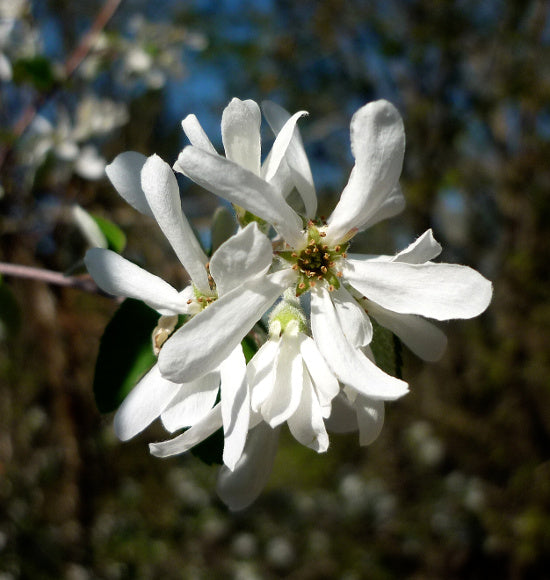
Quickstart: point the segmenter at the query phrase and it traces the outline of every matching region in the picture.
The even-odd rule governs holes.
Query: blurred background
[[[349,146],[349,121],[354,111],[368,101],[384,97],[397,105],[405,121],[407,149],[402,182],[407,211],[361,235],[353,249],[390,255],[431,227],[444,248],[441,260],[471,265],[493,281],[496,294],[488,311],[478,319],[445,324],[450,344],[441,362],[427,364],[404,352],[404,377],[411,385],[411,394],[387,407],[385,428],[373,446],[360,449],[356,434],[332,436],[330,450],[321,457],[284,436],[269,485],[254,505],[243,512],[230,514],[213,492],[217,470],[189,455],[161,461],[148,455],[147,442],[165,437],[157,425],[126,444],[115,440],[111,416],[98,413],[91,386],[101,334],[118,305],[111,299],[74,289],[4,275],[0,286],[0,579],[330,579],[550,579],[550,228],[550,4],[544,0],[299,0],[87,0],[0,0],[0,261],[63,272],[74,271],[89,244],[75,216],[74,204],[117,224],[127,237],[125,256],[181,287],[186,278],[158,227],[127,206],[104,176],[104,165],[124,150],[158,154],[172,164],[185,142],[179,121],[192,111],[221,152],[220,113],[232,97],[275,100],[292,112],[306,108],[310,114],[300,125],[320,198],[321,213],[330,213],[354,165]],[[206,231],[218,200],[182,179],[183,207],[200,232]]]

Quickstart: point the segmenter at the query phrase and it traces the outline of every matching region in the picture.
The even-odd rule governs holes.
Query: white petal
[[[177,396],[171,402],[161,415],[161,419],[165,428],[170,432],[174,432],[185,427],[191,426],[203,419],[215,404],[219,390],[220,380],[219,373],[215,372],[206,375],[190,383],[186,383],[182,384]]]
[[[379,435],[382,429],[384,421],[384,402],[360,396],[356,400],[354,405],[356,409],[359,429],[360,446],[370,445]]]
[[[317,198],[312,174],[307,156],[305,152],[299,130],[295,128],[285,156],[285,160],[289,168],[293,182],[304,202],[306,217],[311,218],[315,216],[317,207]],[[280,132],[287,121],[291,118],[289,113],[278,105],[272,102],[267,101],[262,103],[264,114],[273,131],[276,135]]]
[[[129,440],[148,426],[161,414],[179,392],[180,386],[165,379],[161,375],[157,364],[137,383],[137,384],[125,399],[115,415],[114,422],[114,427],[117,437],[123,441]]]
[[[133,298],[141,300],[154,309],[164,315],[187,312],[188,308],[185,297],[181,296],[179,292],[165,281],[141,268],[112,251],[98,248],[93,248],[87,251],[84,261],[88,271],[100,288],[111,295]]]
[[[253,411],[259,412],[261,406],[267,398],[271,396],[276,378],[276,367],[280,345],[280,341],[268,340],[259,349],[247,365],[247,375],[251,390],[251,406]]]
[[[484,311],[490,303],[492,295],[492,284],[475,270],[465,266],[429,262],[424,264],[409,264],[398,262],[375,262],[348,260],[343,268],[344,275],[350,284],[369,299],[390,310],[401,313],[416,314],[440,320],[459,318],[470,318],[478,315]]]
[[[144,214],[152,217],[153,213],[148,203],[142,188],[140,174],[144,165],[147,160],[146,156],[136,152],[130,151],[119,154],[105,169],[106,174],[122,198],[140,212]]]
[[[373,330],[371,322],[367,315],[348,291],[342,285],[339,289],[335,289],[331,294],[332,301],[335,307],[338,318],[343,332],[350,344],[355,347],[365,346],[371,342]]]
[[[253,326],[290,283],[293,278],[294,270],[284,270],[268,276],[260,276],[233,290],[220,298],[190,320],[165,343],[159,355],[159,362],[163,375],[178,382],[188,382],[217,367],[242,340]]]
[[[392,312],[370,301],[366,301],[365,306],[370,314],[383,326],[390,330],[400,338],[407,346],[411,351],[424,360],[429,361],[435,361],[440,359],[444,352],[447,344],[447,339],[444,333],[432,323],[416,315],[408,314],[400,314]]]
[[[363,228],[369,222],[374,223],[378,211],[388,211],[384,205],[388,199],[399,199],[396,188],[402,167],[405,145],[405,137],[402,119],[396,108],[387,101],[381,100],[366,105],[355,113],[351,122],[351,141],[352,151],[356,161],[348,183],[335,210],[328,220],[327,236],[332,240],[342,240],[351,230]],[[393,208],[394,202],[389,203]]]
[[[295,411],[300,402],[303,385],[303,362],[299,350],[299,343],[294,336],[283,334],[280,341],[280,347],[277,360],[275,383],[271,395],[261,406],[261,412],[264,419],[272,427],[276,427],[288,419]]]
[[[253,222],[223,243],[214,254],[210,261],[210,271],[215,281],[218,293],[220,296],[239,286],[248,279],[264,273],[271,265],[273,258],[273,249],[270,241],[258,228],[257,224]]]
[[[191,144],[197,147],[213,154],[218,154],[199,122],[196,116],[190,113],[182,122],[182,127]]]
[[[241,456],[244,448],[249,427],[250,411],[250,398],[248,384],[246,377],[246,362],[241,345],[238,345],[220,366],[221,380],[221,402],[224,431],[224,441],[223,460],[229,469],[233,470]]]
[[[319,402],[323,410],[328,410],[327,416],[330,412],[331,401],[338,395],[340,389],[338,381],[331,371],[318,349],[314,340],[304,334],[300,334],[300,352],[302,356],[308,372],[313,382]]]
[[[150,444],[149,449],[151,454],[158,457],[167,457],[186,452],[193,447],[206,439],[215,432],[222,426],[221,405],[219,404],[212,408],[206,416],[182,434],[170,440]]]
[[[232,510],[242,510],[249,506],[259,495],[269,479],[278,446],[279,428],[271,429],[267,424],[262,422],[249,433],[248,439],[242,456],[233,472],[224,466],[220,469],[217,486],[217,492],[224,503]]]
[[[420,264],[434,259],[441,253],[442,249],[441,245],[435,240],[431,229],[429,229],[416,240],[406,248],[393,257],[392,261],[415,264]]]
[[[237,98],[233,98],[229,105],[224,109],[221,126],[222,130],[222,139],[227,159],[228,159],[250,171],[256,175],[260,176],[261,148],[261,139],[260,135],[261,115],[259,107],[253,100],[242,101]]]
[[[205,265],[208,260],[196,238],[188,221],[182,211],[178,184],[175,176],[169,165],[156,155],[152,155],[147,161],[142,169],[141,178],[142,187],[155,218],[164,234],[172,246],[176,254],[198,288],[204,291],[209,291],[209,286]]]
[[[408,386],[405,382],[386,374],[368,359],[359,349],[352,346],[344,335],[329,293],[322,288],[311,291],[311,324],[313,336],[321,353],[332,370],[341,382],[348,385],[360,393],[377,399],[392,400],[400,397],[408,392]]]
[[[300,218],[286,202],[278,190],[260,177],[238,165],[221,157],[207,153],[197,148],[191,146],[185,148],[180,154],[174,167],[186,175],[196,183],[215,194],[247,210],[270,223],[292,245],[298,244],[302,238],[302,223]]]
[[[328,448],[329,444],[329,440],[324,423],[321,408],[313,390],[313,387],[307,373],[303,373],[303,385],[300,402],[296,410],[288,419],[288,425],[291,432],[297,441],[319,453],[325,452]]]
[[[271,181],[277,172],[282,161],[284,159],[296,128],[297,121],[302,117],[308,114],[306,111],[301,111],[291,116],[281,128],[280,132],[277,135],[270,154],[269,162],[266,161],[265,167],[262,167],[262,175],[267,181]]]
[[[347,433],[359,430],[356,411],[352,404],[342,391],[338,396],[333,399],[331,409],[331,414],[325,422],[326,428],[330,431],[336,433]]]

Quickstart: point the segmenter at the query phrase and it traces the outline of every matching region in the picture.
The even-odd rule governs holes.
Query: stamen
[[[310,287],[314,287],[316,286],[316,282],[314,280],[310,280],[309,283]]]
[[[331,283],[328,288],[329,292],[333,292],[335,289],[335,288]]]
[[[319,232],[319,236],[322,237],[326,237],[326,232]]]
[[[190,299],[188,299],[186,303],[188,304],[188,305],[192,303],[192,300]]]
[[[296,263],[292,265],[292,269],[294,270],[298,270],[299,268],[298,264]]]
[[[320,268],[324,275],[325,274],[326,274],[328,270],[326,266],[322,265],[324,266],[320,266],[322,267]]]
[[[306,284],[304,282],[300,282],[302,283],[298,284],[298,288],[303,290],[304,288],[305,290]]]
[[[338,278],[342,278],[343,277],[343,273],[342,271],[338,271],[336,274],[336,275]]]

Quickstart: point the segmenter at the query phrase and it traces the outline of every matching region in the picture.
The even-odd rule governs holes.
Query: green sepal
[[[152,350],[151,335],[158,322],[159,314],[140,301],[128,298],[123,302],[106,327],[100,343],[98,357],[96,363],[93,387],[95,400],[98,410],[102,413],[106,413],[116,410],[124,399],[139,380],[156,362],[156,358]]]
[[[401,379],[403,366],[402,353],[402,344],[399,338],[386,328],[381,326],[371,317],[373,329],[373,338],[370,346],[374,355],[375,361],[378,367],[388,374]]]

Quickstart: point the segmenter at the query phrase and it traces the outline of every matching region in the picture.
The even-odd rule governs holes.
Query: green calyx
[[[338,263],[341,258],[346,258],[346,253],[349,243],[330,245],[325,242],[326,232],[311,220],[307,230],[307,244],[302,250],[278,251],[279,257],[292,264],[292,268],[300,273],[296,288],[296,297],[308,291],[318,283],[325,281],[330,291],[340,287],[339,277],[343,274],[338,268]]]

